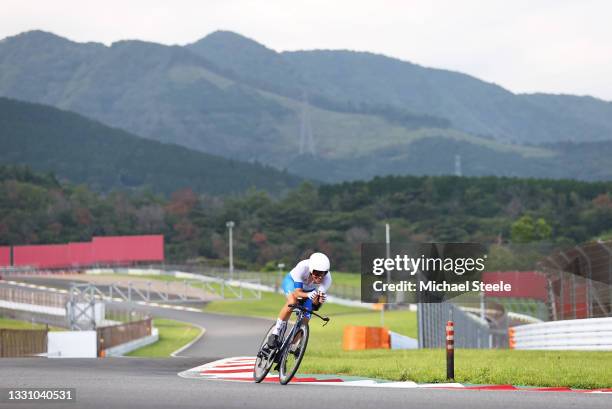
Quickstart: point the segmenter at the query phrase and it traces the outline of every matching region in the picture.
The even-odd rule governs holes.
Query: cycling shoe
[[[274,334],[270,334],[267,340],[267,342],[268,346],[272,348],[276,348],[280,346],[279,337],[278,335]]]

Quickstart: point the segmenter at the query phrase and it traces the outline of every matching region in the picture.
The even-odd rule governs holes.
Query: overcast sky
[[[76,41],[95,41],[107,44],[123,39],[139,39],[169,44],[184,44],[192,42],[218,29],[235,31],[278,51],[321,48],[372,51],[427,66],[460,71],[500,85],[514,92],[541,92],[591,95],[612,101],[612,0],[432,0],[425,1],[393,0],[362,1],[358,0],[110,0],[96,2],[83,0],[2,0],[0,11],[0,38],[35,29],[43,29]]]

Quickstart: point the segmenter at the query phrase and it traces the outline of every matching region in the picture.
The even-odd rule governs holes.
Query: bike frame
[[[297,333],[302,324],[304,317],[305,312],[308,312],[316,316],[324,321],[323,327],[329,322],[329,318],[325,316],[322,316],[311,310],[308,310],[298,303],[289,305],[297,315],[296,321],[288,337],[283,336],[285,335],[286,327],[280,337],[283,341],[281,345],[277,350],[278,351],[274,359],[274,363],[280,363],[280,359],[285,351],[289,346],[291,342]]]
[[[283,331],[281,339],[283,339],[282,345],[278,348],[278,352],[274,360],[280,362],[277,358],[282,356],[286,348],[288,348],[291,342],[297,333],[298,329],[301,327],[304,316],[304,311],[299,308],[296,312],[297,316],[296,321],[288,337],[284,337],[286,329],[286,327]]]
[[[257,359],[254,370],[254,377],[257,382],[261,382],[270,369],[272,364],[276,363],[278,369],[283,360],[289,352],[289,348],[297,333],[302,327],[305,317],[305,313],[310,313],[324,321],[323,327],[330,321],[329,317],[322,316],[313,311],[307,309],[299,304],[290,304],[289,306],[297,315],[296,320],[288,336],[285,338],[286,328],[279,335],[282,340],[281,344],[278,348],[270,349],[264,347],[268,344],[264,342],[257,355]],[[281,381],[282,385],[288,383],[298,369],[302,357],[305,352],[305,344],[296,366],[292,370],[290,377],[285,382]],[[265,373],[257,374],[257,368],[261,368],[257,362],[261,359],[265,359],[267,362],[264,369]],[[305,334],[308,336],[308,332]]]
[[[329,317],[322,316],[311,310],[308,310],[299,304],[290,304],[289,307],[293,308],[293,312],[297,313],[297,317],[294,324],[288,337],[285,337],[284,330],[282,336],[283,342],[278,349],[278,353],[274,360],[276,362],[278,357],[282,357],[285,350],[291,343],[293,339],[302,325],[302,321],[304,320],[304,313],[308,312],[317,317],[321,318],[324,322],[323,326],[327,325],[329,321]]]

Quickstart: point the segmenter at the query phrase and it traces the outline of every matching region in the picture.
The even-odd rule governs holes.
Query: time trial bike
[[[297,371],[305,353],[309,337],[309,328],[308,324],[304,322],[305,314],[310,313],[324,321],[323,327],[330,321],[329,317],[320,315],[306,308],[299,304],[291,304],[288,306],[294,310],[291,311],[297,314],[296,320],[291,329],[287,332],[287,327],[278,337],[282,341],[278,347],[271,347],[267,342],[269,336],[275,327],[275,324],[268,330],[262,341],[256,360],[253,373],[254,380],[258,383],[262,381],[269,372],[274,364],[276,364],[275,370],[279,370],[279,382],[284,385],[290,382]]]

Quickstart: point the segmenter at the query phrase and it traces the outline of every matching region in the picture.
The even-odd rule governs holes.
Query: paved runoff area
[[[104,409],[113,408],[163,409],[172,408],[242,408],[267,409],[286,406],[298,409],[312,409],[314,399],[318,408],[410,408],[489,409],[493,407],[508,408],[548,408],[555,409],[578,408],[582,409],[593,408],[610,409],[612,402],[612,395],[604,393],[568,393],[554,392],[540,393],[517,391],[513,392],[492,390],[466,390],[462,388],[398,388],[364,387],[353,384],[347,384],[318,382],[306,383],[297,382],[284,386],[276,382],[256,384],[251,381],[224,381],[212,378],[202,379],[185,378],[176,374],[184,373],[213,361],[202,358],[172,358],[156,359],[134,358],[71,359],[20,358],[5,358],[0,361],[0,388],[75,388],[77,402],[64,405],[56,403],[40,404],[30,404],[0,403],[1,409],[48,407]]]

